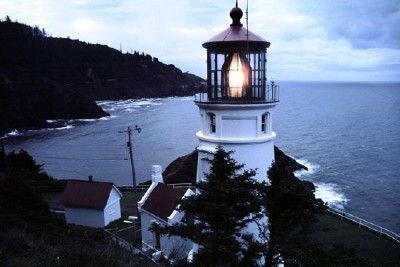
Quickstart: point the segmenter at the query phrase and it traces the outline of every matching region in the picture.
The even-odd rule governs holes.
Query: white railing
[[[172,184],[166,184],[168,185],[174,187],[172,188],[183,189],[194,189],[194,187],[192,183],[174,183]],[[136,188],[139,191],[145,191],[151,186],[149,185],[137,185]],[[133,190],[133,186],[129,185],[124,185],[126,186],[120,186],[117,188],[124,190]]]
[[[153,250],[151,251],[155,251],[157,250],[150,245],[143,241],[142,242],[142,248],[144,251]]]
[[[396,233],[381,226],[375,224],[351,214],[337,209],[332,208],[328,208],[328,212],[329,212],[338,216],[342,218],[350,221],[357,224],[360,227],[364,227],[377,233],[382,236],[382,235],[387,237],[393,240],[398,243],[400,243],[400,235]]]
[[[208,100],[208,94],[206,93],[198,93],[194,95],[194,101],[197,102],[207,102]]]

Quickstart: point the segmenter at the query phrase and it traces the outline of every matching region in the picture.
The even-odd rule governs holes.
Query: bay
[[[309,167],[310,171],[297,173],[301,178],[314,182],[317,187],[316,195],[326,201],[333,207],[339,208],[400,233],[400,83],[356,83],[280,82],[280,102],[272,112],[273,128],[277,134],[276,145],[286,153]],[[87,179],[87,175],[93,175],[95,180],[111,181],[119,185],[132,184],[130,165],[126,148],[127,136],[124,132],[128,126],[138,125],[143,131],[133,133],[133,142],[135,166],[138,181],[142,182],[150,179],[152,164],[160,164],[165,168],[171,161],[194,150],[197,144],[195,134],[200,128],[199,114],[192,97],[175,98],[105,101],[98,103],[113,116],[96,120],[76,120],[67,122],[68,127],[57,129],[20,132],[14,131],[2,139],[8,151],[25,149],[40,163],[49,174],[59,179]]]

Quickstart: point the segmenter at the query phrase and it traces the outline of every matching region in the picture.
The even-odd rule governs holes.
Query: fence
[[[194,187],[192,183],[175,183],[173,184],[169,184],[167,185],[174,187],[172,188],[183,189],[193,189]],[[137,185],[136,188],[139,191],[145,191],[151,186],[149,185]],[[130,186],[126,185],[124,186],[119,186],[118,188],[122,190],[133,190],[133,186]]]
[[[349,213],[336,209],[332,208],[328,208],[328,212],[340,217],[341,219],[345,219],[357,224],[360,227],[364,227],[370,230],[395,241],[396,242],[400,244],[400,235],[393,232],[385,228],[358,217]]]
[[[151,257],[142,251],[141,249],[137,248],[124,239],[115,234],[110,231],[106,229],[103,230],[112,238],[112,240],[122,247],[129,251],[134,255],[139,255],[139,254],[145,257],[156,264],[156,265],[160,265],[158,263],[154,261]]]

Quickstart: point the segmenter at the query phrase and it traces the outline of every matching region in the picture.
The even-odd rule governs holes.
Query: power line
[[[120,158],[78,158],[60,157],[56,157],[35,155],[35,157],[40,158],[52,159],[69,160],[90,160],[107,161],[115,161],[124,160],[126,159]]]

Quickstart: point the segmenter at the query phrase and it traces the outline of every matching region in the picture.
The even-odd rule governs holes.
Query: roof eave
[[[251,49],[265,49],[270,47],[270,42],[266,41],[249,41],[243,40],[245,41],[239,40],[241,41],[229,41],[209,42],[203,43],[203,47],[207,49],[217,48],[217,49],[233,47],[242,47],[245,49],[247,48],[247,44]]]

